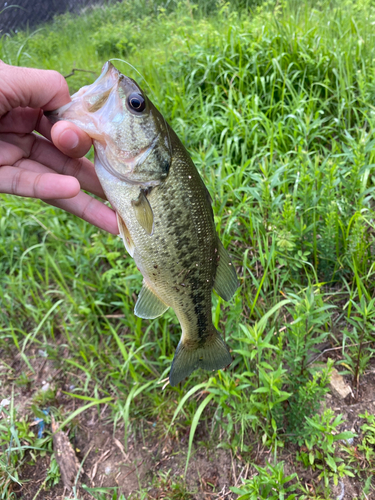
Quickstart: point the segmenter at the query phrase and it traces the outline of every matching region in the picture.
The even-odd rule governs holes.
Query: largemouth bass
[[[118,71],[111,63],[107,61],[99,78],[91,85],[82,88],[72,96],[70,103],[49,114],[53,121],[67,120],[76,124],[92,138],[95,151],[95,169],[106,196],[117,213],[120,234],[128,251],[145,279],[134,310],[138,317],[152,319],[162,315],[170,306],[174,309],[182,328],[182,335],[176,350],[169,377],[170,383],[173,387],[198,368],[214,370],[226,367],[232,360],[229,350],[212,323],[211,303],[213,287],[224,300],[229,300],[238,287],[237,275],[228,255],[216,233],[210,195],[184,146],[158,110],[135,82]]]

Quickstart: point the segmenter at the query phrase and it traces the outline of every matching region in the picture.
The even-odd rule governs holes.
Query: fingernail
[[[79,142],[79,138],[77,134],[73,131],[69,129],[67,129],[60,135],[59,140],[61,146],[65,149],[73,149],[77,147]]]

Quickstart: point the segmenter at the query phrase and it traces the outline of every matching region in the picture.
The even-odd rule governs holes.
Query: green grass
[[[197,371],[180,387],[162,389],[181,331],[173,311],[154,321],[141,320],[133,315],[134,297],[140,290],[142,278],[119,238],[108,235],[76,218],[37,201],[3,196],[0,208],[0,347],[4,360],[19,353],[23,371],[34,372],[30,348],[42,349],[66,372],[76,374],[71,396],[82,400],[87,407],[108,401],[114,427],[124,426],[125,439],[135,433],[145,419],[155,421],[157,436],[191,427],[188,461],[194,451],[194,432],[200,419],[209,430],[212,447],[225,447],[250,459],[256,442],[271,450],[272,464],[257,472],[271,485],[284,484],[283,463],[277,458],[290,441],[302,445],[306,436],[316,440],[310,420],[327,390],[330,363],[322,376],[314,375],[311,360],[316,344],[329,341],[337,350],[355,389],[374,355],[374,297],[375,35],[375,4],[371,1],[268,2],[260,3],[172,2],[127,2],[89,10],[78,18],[65,14],[37,32],[1,37],[0,56],[8,63],[55,69],[67,76],[74,67],[97,73],[108,58],[126,59],[139,73],[118,60],[116,66],[144,86],[188,148],[212,196],[217,229],[238,270],[241,288],[229,304],[214,295],[213,318],[236,356],[230,370],[211,375]],[[67,79],[72,92],[93,80],[93,73],[79,71]],[[337,464],[334,460],[325,470],[318,487],[328,496]],[[241,498],[269,498],[247,494],[269,494],[255,481],[244,486]],[[4,466],[0,471],[4,499],[12,472]],[[321,456],[325,437],[313,451],[320,465],[325,463]],[[371,467],[356,472],[358,480],[365,481]],[[10,369],[10,374],[22,384],[26,378]],[[70,423],[69,415],[60,415],[60,422]],[[331,457],[338,445],[329,443]],[[7,437],[0,444],[6,448]]]

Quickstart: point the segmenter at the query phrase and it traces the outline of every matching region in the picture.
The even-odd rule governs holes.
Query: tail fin
[[[180,341],[177,347],[173,361],[169,377],[170,385],[175,386],[181,381],[192,373],[196,369],[201,368],[208,370],[216,370],[224,368],[232,362],[232,358],[226,345],[214,327],[212,326],[213,331],[211,336],[207,340],[205,344],[194,349]]]

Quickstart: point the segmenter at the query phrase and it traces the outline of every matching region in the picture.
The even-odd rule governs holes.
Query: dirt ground
[[[70,431],[69,440],[81,466],[81,471],[76,487],[76,496],[83,500],[94,498],[82,485],[93,488],[104,487],[119,487],[119,492],[136,499],[139,488],[148,488],[148,499],[180,498],[174,489],[177,481],[183,482],[188,443],[189,429],[177,438],[156,436],[155,422],[146,422],[141,432],[131,435],[126,450],[124,446],[124,430],[120,426],[113,433],[113,423],[109,422],[110,409],[104,405],[99,416],[95,407],[89,409],[79,415]],[[196,446],[190,461],[186,481],[186,489],[191,500],[232,500],[238,496],[229,491],[229,486],[239,486],[243,478],[251,477],[256,471],[251,464],[264,465],[269,456],[269,450],[254,446],[254,455],[248,463],[239,456],[233,456],[229,450],[217,449],[214,444],[212,450]],[[67,414],[75,410],[81,402],[63,394],[71,389],[71,376],[63,374],[53,361],[41,358],[35,350],[27,354],[36,373],[29,372],[30,384],[24,388],[15,387],[15,403],[18,415],[29,414],[31,402],[36,390],[47,384],[56,389],[56,407],[63,407],[63,412]],[[363,377],[362,375],[358,401],[351,394],[343,400],[330,393],[326,395],[321,407],[330,407],[338,414],[343,414],[344,423],[340,431],[351,430],[358,434],[362,423],[358,415],[366,412],[375,413],[375,362]],[[42,487],[50,464],[50,455],[38,458],[36,464],[23,466],[21,477],[23,485],[13,487],[18,498],[24,500],[63,500],[73,494],[63,487],[62,481],[47,491]],[[294,445],[288,444],[277,459],[285,461],[286,474],[297,472],[303,483],[313,491],[312,482],[317,473],[313,474],[298,463],[296,468],[295,454],[298,448]],[[333,499],[348,500],[361,497],[361,483],[355,478],[345,478],[333,490]],[[3,363],[0,367],[1,398],[9,395],[13,381]],[[15,372],[25,366],[18,356],[10,361],[4,353],[0,353],[0,358],[10,364]],[[204,431],[198,427],[194,442],[202,441]]]

